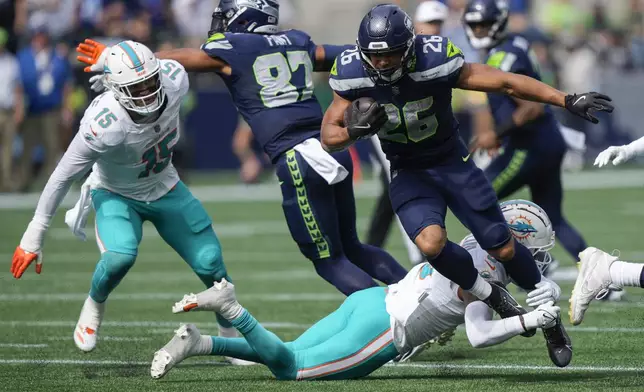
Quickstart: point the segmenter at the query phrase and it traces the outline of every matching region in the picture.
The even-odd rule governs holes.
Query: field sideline
[[[0,196],[0,255],[5,261],[0,273],[0,391],[52,392],[57,391],[312,391],[491,391],[512,389],[518,391],[641,391],[644,380],[644,338],[644,297],[639,290],[629,290],[624,301],[615,303],[595,303],[583,325],[573,328],[565,320],[574,344],[574,359],[569,369],[559,369],[550,364],[541,334],[529,339],[518,337],[501,346],[476,350],[468,346],[463,330],[458,331],[453,342],[444,347],[431,347],[413,364],[387,366],[361,381],[296,383],[275,381],[267,370],[260,366],[240,368],[227,366],[217,357],[203,357],[189,360],[159,382],[149,378],[149,363],[155,350],[164,345],[181,322],[194,322],[206,333],[216,332],[214,316],[207,314],[172,315],[170,306],[185,293],[203,290],[202,285],[175,253],[147,226],[137,262],[109,300],[99,345],[93,353],[83,354],[75,348],[71,336],[98,254],[92,236],[84,243],[72,238],[63,222],[64,212],[58,214],[46,241],[43,273],[39,276],[30,271],[19,282],[9,275],[10,257],[31,216],[37,195],[14,197]],[[316,275],[310,263],[300,255],[283,221],[277,185],[211,187],[200,183],[194,193],[204,200],[222,242],[226,264],[236,284],[240,301],[267,327],[286,340],[295,337],[314,322],[336,308],[343,297]],[[578,226],[590,244],[609,250],[619,249],[623,259],[644,262],[641,221],[644,217],[644,171],[629,170],[612,172],[589,172],[567,176],[566,210],[569,220]],[[359,225],[363,233],[379,185],[368,181],[358,187]],[[562,265],[556,276],[567,300],[574,276],[573,261],[557,247],[555,254]],[[387,248],[407,267],[401,239],[395,228]],[[466,232],[451,216],[448,225],[451,240],[460,240]],[[241,200],[235,190],[253,196]],[[567,316],[567,301],[561,301],[562,311]]]

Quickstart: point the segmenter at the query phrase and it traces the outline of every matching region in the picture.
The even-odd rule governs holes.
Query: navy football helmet
[[[213,20],[209,34],[226,31],[236,33],[249,33],[272,34],[278,32],[279,10],[279,4],[277,0],[221,0],[219,5],[213,14]]]
[[[411,66],[414,57],[415,37],[412,20],[405,11],[395,5],[384,4],[373,7],[363,19],[359,28],[357,43],[363,64],[367,72],[377,84],[390,84],[398,81]],[[391,55],[399,53],[401,58],[401,63],[385,69],[376,69],[369,55]]]
[[[476,49],[489,49],[495,46],[505,37],[509,14],[508,5],[506,0],[470,0],[464,11],[463,18],[464,27],[469,41],[472,47]],[[477,26],[488,27],[487,33],[482,37],[477,37],[474,30]]]

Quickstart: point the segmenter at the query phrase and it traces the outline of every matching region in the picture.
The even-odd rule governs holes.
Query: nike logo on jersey
[[[586,98],[586,96],[581,96],[583,97],[579,97],[573,104],[573,106],[577,105],[577,102],[578,104],[581,100],[585,100]]]
[[[462,158],[463,162],[467,162],[469,159],[471,155],[471,153],[469,154],[465,157]]]
[[[91,125],[90,124],[90,129],[91,133],[95,136],[97,136],[97,134],[93,129]]]

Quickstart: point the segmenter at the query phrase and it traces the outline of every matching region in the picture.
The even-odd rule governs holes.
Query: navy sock
[[[644,288],[644,268],[643,268],[640,275],[640,287]]]
[[[559,242],[575,260],[579,261],[578,254],[588,247],[587,246],[586,242],[577,230],[569,224],[563,217],[558,224],[552,226],[555,231],[555,234]]]
[[[379,286],[368,274],[357,266],[353,264],[343,255],[338,257],[321,259],[312,261],[318,274],[327,281],[335,286],[340,291],[347,296],[357,291],[373,287]]]
[[[515,250],[514,257],[511,259],[502,263],[508,274],[514,281],[519,286],[525,290],[533,290],[536,284],[540,282],[541,278],[541,274],[535,262],[532,254],[529,249],[528,249],[513,238]]]
[[[347,250],[347,255],[350,261],[368,274],[373,278],[378,280],[388,285],[396,283],[403,279],[407,275],[407,270],[398,263],[389,253],[382,249],[374,246],[364,244],[360,244],[353,250]]]
[[[467,290],[471,289],[476,281],[478,274],[473,262],[471,255],[465,249],[454,243],[448,240],[446,244],[439,255],[433,259],[427,261],[442,275],[453,282],[459,285],[462,289]]]

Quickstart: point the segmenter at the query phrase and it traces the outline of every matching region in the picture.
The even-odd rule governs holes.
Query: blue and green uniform
[[[458,132],[459,125],[452,111],[452,89],[456,87],[465,62],[461,50],[447,38],[438,36],[416,35],[414,48],[414,59],[402,78],[393,84],[379,84],[365,71],[357,46],[340,54],[331,73],[330,85],[339,96],[351,101],[363,97],[373,98],[386,109],[390,121],[377,133],[383,149],[391,165],[390,195],[392,206],[412,241],[428,226],[437,225],[444,228],[447,206],[473,234],[482,247],[488,250],[501,247],[510,240],[511,236],[497,202],[495,193],[486,177],[469,158],[467,149]],[[478,276],[468,252],[448,240],[438,255],[431,255],[431,263],[439,272],[465,289],[471,288]],[[518,279],[528,290],[540,277],[528,249],[521,249],[517,254],[525,263],[509,262],[517,266],[523,265],[530,276],[524,280]],[[515,276],[522,275],[521,267],[517,267]]]
[[[104,302],[110,293],[119,283],[133,265],[137,257],[139,244],[142,238],[142,223],[148,221],[153,224],[163,240],[173,248],[188,264],[207,287],[212,287],[213,283],[223,278],[230,279],[223,262],[221,245],[212,227],[212,221],[202,205],[182,182],[178,182],[174,188],[158,200],[148,202],[131,199],[104,189],[96,189],[92,191],[92,200],[96,215],[96,229],[97,241],[101,250],[101,258],[96,267],[91,284],[90,295],[96,302]],[[229,328],[230,323],[218,315],[219,324]]]
[[[227,63],[232,68],[232,75],[221,74],[239,111],[251,128],[256,139],[275,165],[283,196],[282,205],[290,232],[303,254],[314,263],[317,273],[346,294],[377,285],[371,277],[386,283],[395,283],[407,273],[390,255],[380,249],[361,244],[357,236],[355,204],[352,185],[352,166],[349,153],[345,151],[332,156],[350,172],[346,179],[331,186],[308,164],[294,147],[308,139],[319,139],[323,112],[313,92],[313,74],[317,47],[306,33],[298,30],[290,30],[270,35],[243,33],[219,33],[212,35],[202,47],[204,52]]]
[[[232,323],[244,337],[240,338],[228,338],[212,337],[213,343],[212,355],[228,356],[265,364],[279,380],[332,380],[353,379],[366,376],[396,357],[398,353],[393,342],[393,336],[390,326],[390,318],[385,305],[386,289],[382,286],[356,292],[349,296],[338,309],[315,324],[294,341],[285,343],[271,332],[262,327],[246,309]]]
[[[586,248],[586,243],[577,230],[571,226],[562,213],[563,190],[561,176],[561,167],[567,148],[565,141],[550,107],[546,107],[543,115],[523,126],[512,129],[504,141],[498,157],[494,159],[485,171],[500,199],[505,199],[524,186],[529,187],[533,201],[542,207],[549,216],[558,239],[570,254],[576,259],[579,252]],[[510,35],[491,50],[486,61],[488,65],[505,71],[524,75],[541,80],[538,63],[528,41],[520,35]],[[512,116],[517,107],[515,100],[507,95],[488,93],[488,100],[490,109],[497,126],[503,126]]]

